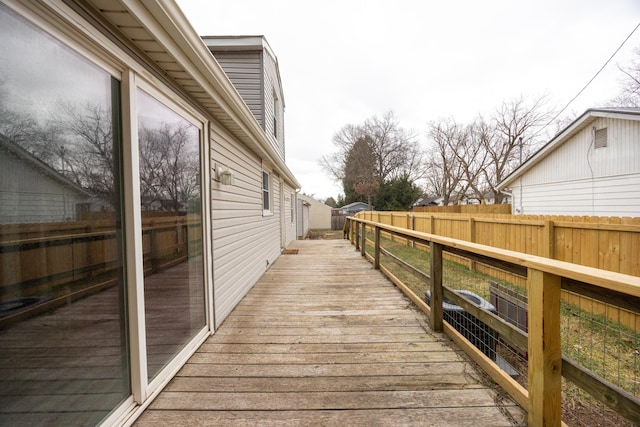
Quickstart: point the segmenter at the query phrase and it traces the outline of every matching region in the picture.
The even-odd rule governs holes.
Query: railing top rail
[[[427,243],[432,242],[451,248],[457,249],[515,264],[574,280],[591,284],[606,289],[622,293],[640,298],[640,277],[590,267],[523,253],[470,242],[407,229],[351,216],[348,220],[366,224],[401,236],[410,238]]]

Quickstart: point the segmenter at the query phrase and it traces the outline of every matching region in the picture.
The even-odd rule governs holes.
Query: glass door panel
[[[140,182],[140,198],[143,232],[144,285],[148,380],[154,378],[160,371],[206,325],[205,312],[202,215],[200,133],[196,126],[143,91],[138,90],[138,103]]]

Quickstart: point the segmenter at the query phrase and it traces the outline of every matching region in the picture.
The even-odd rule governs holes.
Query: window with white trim
[[[269,172],[263,170],[262,175],[262,185],[263,207],[263,213],[271,213],[271,179]]]

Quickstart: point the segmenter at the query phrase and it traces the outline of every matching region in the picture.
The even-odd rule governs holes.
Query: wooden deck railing
[[[421,232],[349,216],[345,227],[345,233],[363,255],[367,257],[417,304],[430,318],[431,327],[436,331],[444,331],[464,350],[507,392],[528,412],[529,426],[558,426],[562,424],[561,405],[562,388],[561,381],[562,377],[576,385],[629,421],[640,424],[640,398],[613,384],[562,354],[560,316],[561,290],[566,289],[640,314],[640,278],[593,268]],[[443,284],[443,253],[464,258],[525,278],[528,291],[528,333],[523,332],[496,315],[482,309]],[[528,388],[523,387],[449,324],[443,321],[443,301],[446,298],[476,317],[497,332],[502,340],[528,354]],[[387,268],[381,264],[381,236],[383,232],[388,235],[407,239],[415,244],[428,246],[430,261],[430,305],[411,291]],[[366,250],[367,244],[373,245],[373,255],[369,255]],[[373,241],[367,238],[368,233],[373,234]]]

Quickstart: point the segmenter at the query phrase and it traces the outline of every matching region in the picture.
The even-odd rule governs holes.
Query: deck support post
[[[430,319],[430,325],[433,331],[438,332],[443,332],[443,310],[442,305],[443,301],[442,274],[442,245],[434,242],[430,242],[430,275],[431,279],[430,288],[430,308],[431,312]]]
[[[561,426],[561,375],[562,357],[560,335],[560,315],[561,281],[560,277],[552,274],[539,271],[530,268],[528,274],[528,387],[529,402],[528,425],[533,426]]]

